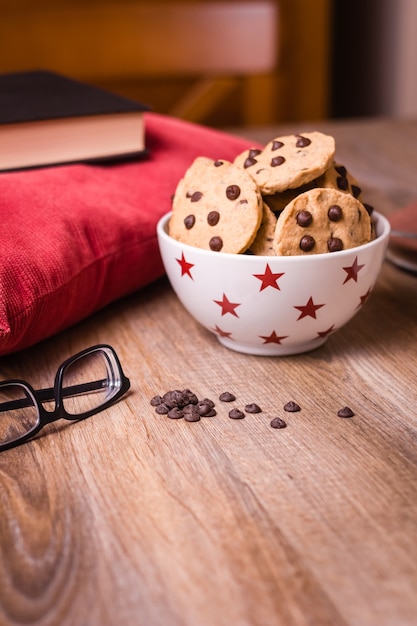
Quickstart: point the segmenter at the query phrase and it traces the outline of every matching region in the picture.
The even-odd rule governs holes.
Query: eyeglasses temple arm
[[[65,397],[78,395],[80,394],[98,390],[106,387],[107,379],[100,379],[102,380],[92,381],[88,383],[84,383],[62,388],[62,396]],[[9,410],[22,408],[33,405],[33,403],[31,399],[27,397],[0,403],[0,412],[4,412]],[[55,398],[54,388],[46,388],[44,389],[36,390],[36,396],[40,402],[44,402],[52,400]]]

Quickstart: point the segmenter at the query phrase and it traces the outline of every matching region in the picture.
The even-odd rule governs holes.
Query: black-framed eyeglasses
[[[130,381],[124,374],[116,352],[109,344],[99,344],[84,350],[69,358],[58,367],[53,388],[36,390],[27,382],[15,379],[0,382],[0,452],[21,444],[32,438],[46,425],[62,418],[68,420],[82,420],[106,409],[127,392],[130,387]],[[53,410],[48,410],[42,405],[53,400],[55,404]]]

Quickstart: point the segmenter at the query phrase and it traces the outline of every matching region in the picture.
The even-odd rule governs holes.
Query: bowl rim
[[[269,262],[275,259],[286,260],[286,262],[295,263],[308,259],[310,263],[325,258],[341,258],[350,254],[354,251],[363,250],[368,250],[378,246],[382,243],[387,242],[391,231],[391,226],[388,218],[379,212],[374,210],[372,214],[376,231],[380,231],[375,238],[371,241],[361,245],[330,253],[325,253],[298,255],[249,255],[238,253],[216,252],[188,244],[177,240],[170,236],[167,231],[168,223],[173,211],[166,212],[163,216],[159,218],[157,225],[157,232],[158,238],[172,244],[177,245],[186,250],[197,251],[204,256],[206,255],[217,258],[233,259],[240,258],[243,263],[252,261],[255,259],[263,259]]]

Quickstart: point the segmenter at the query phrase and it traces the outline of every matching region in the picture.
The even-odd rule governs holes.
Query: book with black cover
[[[36,71],[12,73],[0,75],[0,171],[67,163],[120,159],[142,155],[146,150],[145,142],[144,113],[150,107],[138,102],[99,88],[50,71]]]

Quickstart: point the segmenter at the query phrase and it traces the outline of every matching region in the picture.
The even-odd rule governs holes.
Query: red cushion
[[[248,141],[211,129],[153,113],[145,113],[147,141],[151,156],[143,160],[113,165],[71,165],[0,174],[0,212],[1,224],[0,267],[0,355],[23,349],[70,326],[111,302],[146,285],[164,273],[156,238],[156,225],[159,218],[170,210],[172,193],[185,170],[198,155],[231,160],[250,145]]]

